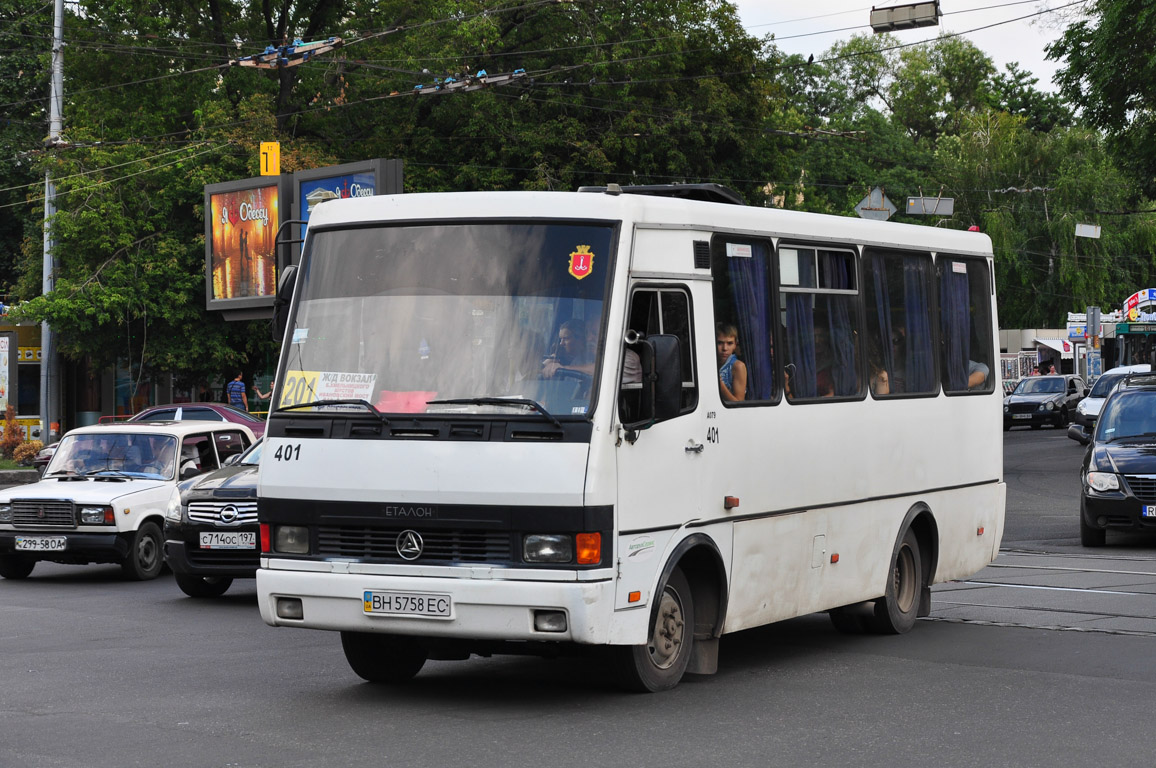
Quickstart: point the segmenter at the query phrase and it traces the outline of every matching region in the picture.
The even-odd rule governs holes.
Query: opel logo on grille
[[[398,535],[396,542],[396,548],[399,555],[404,559],[408,561],[415,560],[420,557],[423,551],[423,541],[421,536],[416,531],[410,530],[405,530]]]
[[[235,522],[239,516],[239,512],[237,507],[233,505],[227,505],[222,508],[219,515],[221,522],[227,524]]]

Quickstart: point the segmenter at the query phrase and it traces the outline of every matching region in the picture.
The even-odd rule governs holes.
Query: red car
[[[216,403],[200,402],[198,403],[185,403],[154,406],[143,410],[132,417],[128,421],[172,421],[191,420],[229,422],[242,424],[250,429],[258,439],[264,434],[266,424],[265,420],[228,405]]]

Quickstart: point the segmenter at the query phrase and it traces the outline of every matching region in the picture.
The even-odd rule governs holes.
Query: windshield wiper
[[[336,399],[332,400],[320,400],[295,404],[277,408],[274,413],[300,408],[309,407],[321,407],[339,405],[356,405],[361,406],[367,409],[378,418],[383,425],[389,426],[391,422],[374,405],[363,399]]]
[[[530,398],[476,397],[474,398],[461,398],[434,400],[427,401],[427,405],[445,404],[450,405],[479,405],[510,406],[528,408],[535,410],[560,429],[564,429],[562,423],[540,403]]]

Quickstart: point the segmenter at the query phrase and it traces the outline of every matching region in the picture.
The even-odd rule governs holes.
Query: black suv
[[[164,525],[164,557],[182,591],[192,597],[218,597],[228,590],[234,578],[254,578],[259,564],[259,526],[257,520],[257,473],[264,440],[257,442],[246,452],[220,468],[179,485],[180,505],[172,504]]]
[[[1004,429],[1022,425],[1037,429],[1045,424],[1061,427],[1069,423],[1079,401],[1089,393],[1082,377],[1075,375],[1030,376],[1022,379],[1016,387],[1004,400]]]
[[[1132,374],[1109,396],[1095,425],[1091,443],[1085,455],[1081,472],[1082,487],[1080,521],[1081,544],[1095,548],[1106,544],[1106,529],[1156,531],[1156,374]]]

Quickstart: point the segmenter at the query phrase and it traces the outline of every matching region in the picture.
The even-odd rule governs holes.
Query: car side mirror
[[[1083,445],[1088,445],[1090,441],[1090,438],[1088,434],[1082,426],[1078,424],[1073,424],[1068,427],[1067,436]]]
[[[223,466],[228,466],[237,464],[239,460],[241,454],[233,454],[229,456],[222,462]]]

